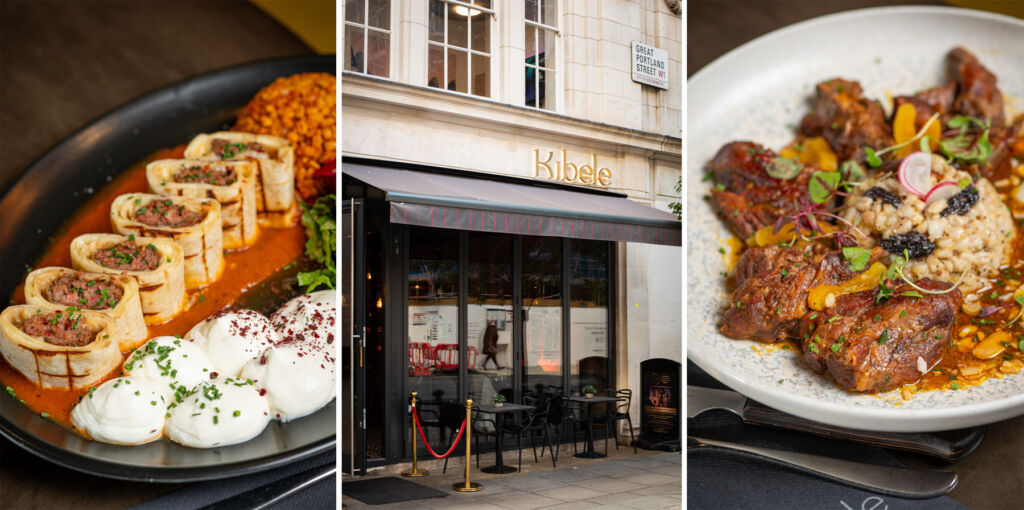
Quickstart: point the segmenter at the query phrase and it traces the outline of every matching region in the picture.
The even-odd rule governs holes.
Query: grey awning
[[[342,173],[384,191],[390,206],[390,220],[394,223],[478,231],[615,241],[636,242],[681,246],[681,224],[672,214],[632,201],[621,195],[534,185],[526,181],[522,183],[499,181],[489,179],[342,162]]]

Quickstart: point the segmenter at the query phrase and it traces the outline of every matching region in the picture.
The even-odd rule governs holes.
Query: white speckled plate
[[[835,76],[859,80],[868,97],[885,99],[887,94],[909,93],[944,82],[945,54],[956,45],[964,45],[998,76],[1000,86],[1013,113],[1024,111],[1024,21],[1002,16],[954,8],[890,7],[846,12],[807,21],[770,33],[734,50],[702,69],[688,81],[687,234],[688,291],[687,356],[720,381],[749,397],[789,413],[828,424],[870,430],[901,432],[946,430],[994,422],[1024,414],[1024,373],[991,380],[967,390],[921,393],[904,403],[897,392],[875,396],[852,394],[838,388],[832,380],[816,376],[794,352],[779,349],[769,354],[756,342],[730,340],[719,333],[716,325],[727,297],[721,273],[726,265],[718,250],[730,233],[702,198],[709,184],[702,182],[704,165],[724,143],[735,140],[753,140],[778,150],[794,136],[793,128],[806,112],[815,83]]]

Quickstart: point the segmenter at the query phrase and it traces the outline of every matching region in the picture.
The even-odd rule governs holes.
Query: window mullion
[[[466,19],[467,29],[466,54],[467,58],[467,93],[473,95],[472,70],[472,55],[473,57],[472,48],[472,16],[467,15],[467,21]],[[468,14],[472,14],[470,10]]]

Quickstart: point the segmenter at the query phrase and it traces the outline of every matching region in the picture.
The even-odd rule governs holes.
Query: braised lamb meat
[[[807,165],[794,179],[782,180],[769,176],[764,169],[777,154],[753,142],[739,141],[724,145],[707,166],[717,186],[711,192],[711,203],[734,233],[745,239],[762,227],[776,223],[777,219],[798,210],[801,200],[809,201],[807,183],[816,168]]]
[[[997,77],[980,63],[976,57],[962,47],[957,47],[950,51],[947,57],[947,61],[949,72],[956,80],[958,87],[958,92],[953,103],[953,111],[987,120],[997,127],[1005,124],[1003,97],[997,86]]]
[[[89,344],[95,339],[96,332],[85,328],[85,320],[81,313],[76,313],[72,311],[55,311],[47,314],[39,314],[31,317],[23,324],[23,330],[29,335],[40,338],[51,345],[79,347]]]
[[[801,122],[800,131],[804,136],[823,136],[835,151],[840,162],[851,159],[862,162],[866,158],[863,147],[870,147],[877,150],[893,144],[892,131],[881,106],[875,101],[870,101],[862,95],[860,83],[837,78],[817,84],[815,97],[812,102],[812,112],[807,114]]]
[[[840,251],[830,251],[823,243],[815,242],[803,247],[797,246],[785,248],[774,246],[749,248],[741,257],[735,270],[736,288],[730,295],[729,307],[723,315],[722,332],[728,337],[736,339],[752,339],[768,343],[798,336],[800,319],[808,311],[807,300],[810,289],[819,285],[837,285],[853,277],[856,273],[850,270]],[[882,252],[877,249],[872,255],[881,256]]]
[[[916,289],[903,282],[894,288],[893,297],[880,304],[876,303],[877,289],[839,296],[834,306],[823,311],[808,313],[802,318],[799,327],[805,359],[816,373],[830,372],[840,386],[850,390],[871,393],[890,390],[919,380],[922,375],[919,365],[929,369],[937,363],[947,348],[961,297],[959,290],[937,295],[925,294],[921,297],[900,295]],[[949,283],[926,279],[915,282],[918,286],[930,290],[943,290],[949,288]]]
[[[894,113],[902,104],[911,103],[915,109],[915,125],[921,128],[937,112],[942,119],[952,112],[952,108],[956,92],[956,81],[951,81],[945,85],[925,90],[911,96],[898,96],[894,98]]]

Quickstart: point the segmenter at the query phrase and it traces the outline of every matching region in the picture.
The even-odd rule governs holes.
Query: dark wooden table
[[[314,53],[302,41],[251,3],[238,1],[202,2],[158,1],[44,2],[0,0],[0,193],[4,192],[25,169],[54,145],[107,111],[155,89],[214,69],[270,58]],[[0,508],[67,508],[118,509],[144,502],[179,488],[184,484],[155,484],[104,479],[54,465],[3,439],[0,443]]]
[[[603,458],[607,455],[598,453],[595,449],[593,434],[593,405],[600,403],[613,403],[619,401],[618,397],[598,396],[593,397],[579,396],[571,396],[566,399],[569,401],[586,404],[586,417],[588,426],[585,434],[586,440],[585,452],[575,454],[575,457],[582,458]]]
[[[752,1],[713,1],[689,0],[687,4],[687,74],[691,75],[710,62],[732,49],[770,31],[807,19],[836,12],[891,4],[891,2],[857,0],[797,1],[756,0]],[[927,469],[943,469],[956,472],[961,480],[949,496],[972,509],[990,509],[1021,508],[1019,489],[1024,486],[1024,416],[988,425],[985,439],[976,451],[958,463],[950,465],[911,454],[895,454],[906,466]],[[931,0],[901,0],[900,4],[935,5],[947,5],[942,2]],[[1011,0],[1019,9],[1020,0]]]
[[[503,403],[501,407],[495,407],[494,405],[482,404],[476,407],[481,412],[494,414],[496,418],[495,425],[495,449],[496,465],[482,468],[481,471],[494,474],[499,474],[512,473],[519,470],[510,466],[505,466],[503,462],[503,454],[502,450],[503,444],[503,416],[508,413],[520,412],[534,409],[534,407],[525,405],[510,403]]]

